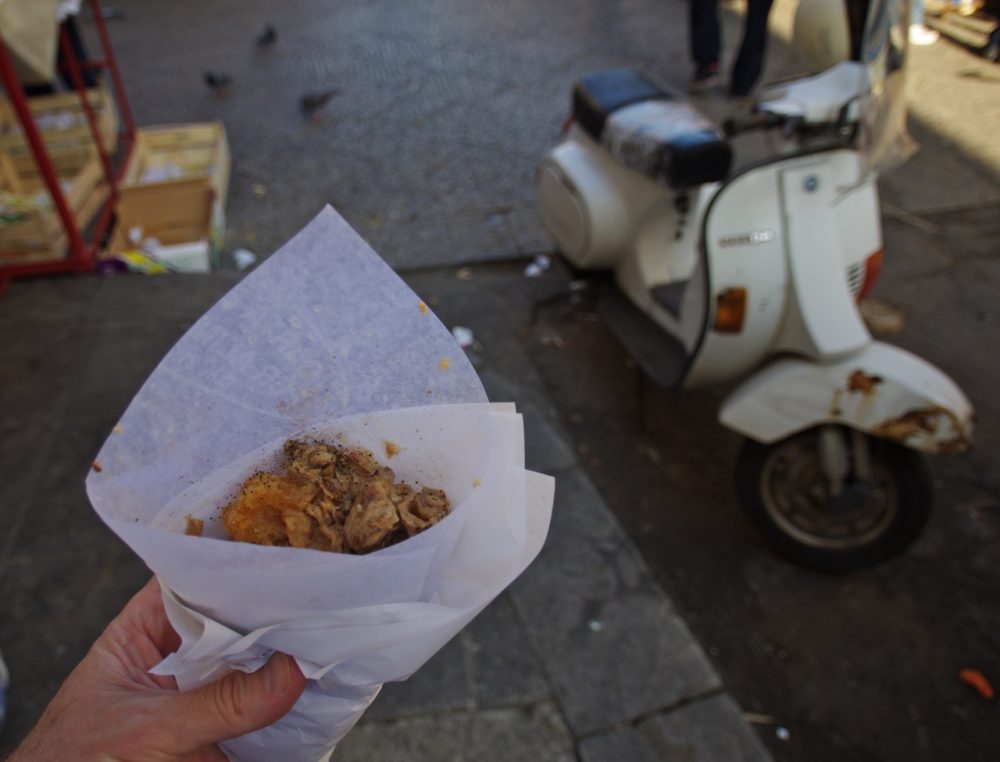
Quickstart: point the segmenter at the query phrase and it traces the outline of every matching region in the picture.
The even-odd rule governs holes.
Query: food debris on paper
[[[419,310],[420,310],[421,314],[426,315],[429,313],[429,309],[426,303],[420,302],[418,306]]]
[[[101,464],[96,460],[92,462],[91,467],[94,472],[99,473],[103,471]]]
[[[199,537],[203,536],[204,526],[204,521],[200,519],[197,519],[190,515],[185,516],[186,525],[185,530],[185,535]]]
[[[231,539],[250,543],[362,554],[395,544],[432,526],[450,513],[450,501],[442,490],[424,487],[418,491],[405,483],[397,482],[393,471],[377,462],[371,452],[362,448],[346,448],[326,443],[289,440],[285,445],[284,473],[257,472],[245,482],[237,499],[223,509],[222,524]]]
[[[386,455],[386,457],[390,459],[400,452],[402,448],[400,446],[389,440],[384,440],[384,444]]]
[[[439,363],[439,368],[442,370],[449,370],[451,367],[451,362],[449,358],[443,356]]]

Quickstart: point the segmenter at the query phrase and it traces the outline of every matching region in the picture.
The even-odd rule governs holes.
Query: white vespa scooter
[[[903,550],[918,536],[930,513],[932,484],[920,453],[954,453],[971,445],[973,408],[950,377],[913,354],[872,339],[856,306],[877,278],[883,257],[876,180],[878,166],[905,135],[902,86],[907,26],[896,2],[873,0],[861,63],[844,61],[818,75],[785,84],[779,92],[758,102],[753,119],[730,127],[731,136],[750,129],[769,131],[782,146],[773,156],[730,173],[731,148],[716,126],[690,105],[629,71],[608,71],[585,78],[574,88],[572,120],[564,142],[550,153],[538,171],[540,214],[558,249],[575,269],[607,271],[598,306],[613,332],[649,377],[667,388],[684,389],[749,375],[721,406],[720,422],[747,438],[736,468],[738,497],[752,520],[776,550],[799,562],[827,570],[847,570],[877,562]]]

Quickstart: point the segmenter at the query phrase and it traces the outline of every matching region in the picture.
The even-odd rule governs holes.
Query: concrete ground
[[[559,479],[556,528],[542,559],[502,599],[409,683],[390,687],[337,754],[347,759],[535,758],[540,759],[753,759],[763,755],[760,739],[779,760],[992,760],[1000,739],[994,708],[957,681],[958,669],[973,666],[1000,683],[997,482],[1000,431],[996,384],[1000,153],[996,136],[998,69],[945,42],[911,51],[911,129],[923,150],[883,182],[887,266],[876,296],[904,313],[905,328],[891,340],[941,366],[963,386],[977,407],[978,442],[972,454],[932,461],[938,507],[925,534],[906,556],[873,570],[844,577],[817,576],[773,558],[740,517],[729,480],[738,439],[714,423],[722,388],[681,396],[650,392],[647,434],[637,420],[635,369],[586,305],[548,307],[530,321],[530,302],[565,288],[569,279],[557,265],[537,282],[521,276],[523,257],[549,248],[534,213],[533,172],[540,156],[557,140],[573,79],[602,67],[629,65],[675,87],[686,82],[685,4],[679,0],[638,0],[495,4],[366,2],[270,4],[259,0],[179,0],[169,6],[121,0],[126,19],[109,23],[139,123],[224,119],[234,154],[227,250],[242,246],[266,256],[326,203],[333,203],[447,322],[472,327],[481,347],[474,353],[492,395],[516,398],[528,412],[530,458]],[[43,280],[15,285],[0,303],[2,452],[5,476],[0,501],[12,518],[0,540],[0,645],[14,672],[11,723],[0,749],[8,752],[94,636],[144,578],[144,568],[91,516],[81,485],[93,453],[158,357],[239,276],[218,273],[204,277]],[[801,67],[786,40],[793,2],[777,0],[768,76],[782,76]],[[302,121],[296,102],[302,91],[340,88],[318,122]],[[200,82],[204,69],[228,72],[235,80],[228,97],[219,100]],[[267,22],[280,30],[276,50],[257,54],[251,41]],[[730,49],[740,20],[731,8],[724,15]],[[754,714],[758,737],[749,732],[736,707]],[[712,97],[699,103],[719,116],[727,105]]]
[[[504,296],[512,277],[520,281],[520,268],[497,266],[499,272],[465,280],[449,269],[410,274],[408,282],[448,324],[474,314],[477,335],[491,348],[473,355],[492,400],[515,400],[525,415],[528,467],[557,477],[557,496],[551,535],[541,555],[517,583],[405,684],[389,685],[336,753],[336,759],[438,761],[523,759],[600,761],[617,759],[621,748],[656,760],[668,749],[695,760],[770,759],[710,662],[589,479],[557,421],[542,384],[525,357],[518,326],[526,324],[532,301],[558,285],[545,280],[513,299]],[[207,276],[82,278],[16,283],[0,303],[0,340],[5,348],[0,399],[5,411],[0,447],[6,475],[0,496],[8,517],[0,549],[0,646],[13,674],[7,731],[0,739],[0,756],[11,751],[37,718],[56,689],[109,620],[148,577],[149,571],[102,524],[87,504],[82,483],[96,452],[139,386],[176,338],[238,280],[232,273]]]

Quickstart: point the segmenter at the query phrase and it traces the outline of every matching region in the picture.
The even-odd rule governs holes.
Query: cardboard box
[[[221,247],[225,230],[225,206],[228,190],[231,161],[225,130],[222,124],[214,122],[141,128],[136,132],[136,144],[121,185],[117,210],[118,222],[117,233],[111,244],[111,255],[127,247],[130,230],[139,229],[142,238],[155,238],[162,246],[208,240],[216,251]]]

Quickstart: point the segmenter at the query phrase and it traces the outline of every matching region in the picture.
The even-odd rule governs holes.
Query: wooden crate
[[[4,152],[0,152],[0,264],[23,264],[64,259],[67,255],[67,237],[54,204],[40,175],[36,172],[25,175],[18,172],[16,160]],[[89,226],[109,195],[109,189],[99,157],[93,151],[82,156],[78,164],[65,166],[59,176],[67,203],[81,232]]]
[[[87,118],[77,92],[70,92],[29,98],[29,106],[48,150],[48,154],[58,174],[71,173],[87,160],[96,148]],[[34,158],[12,105],[0,95],[0,151],[8,154],[20,175],[28,175],[37,172]],[[119,120],[113,97],[105,86],[97,86],[86,91],[97,120],[98,128],[105,150],[112,155],[117,147]]]
[[[137,130],[135,147],[121,185],[117,212],[119,233],[112,243],[112,253],[118,253],[126,244],[129,231],[139,228],[143,238],[157,238],[164,246],[208,239],[218,249],[224,235],[224,212],[228,189],[231,161],[225,130],[221,122],[144,127]]]

